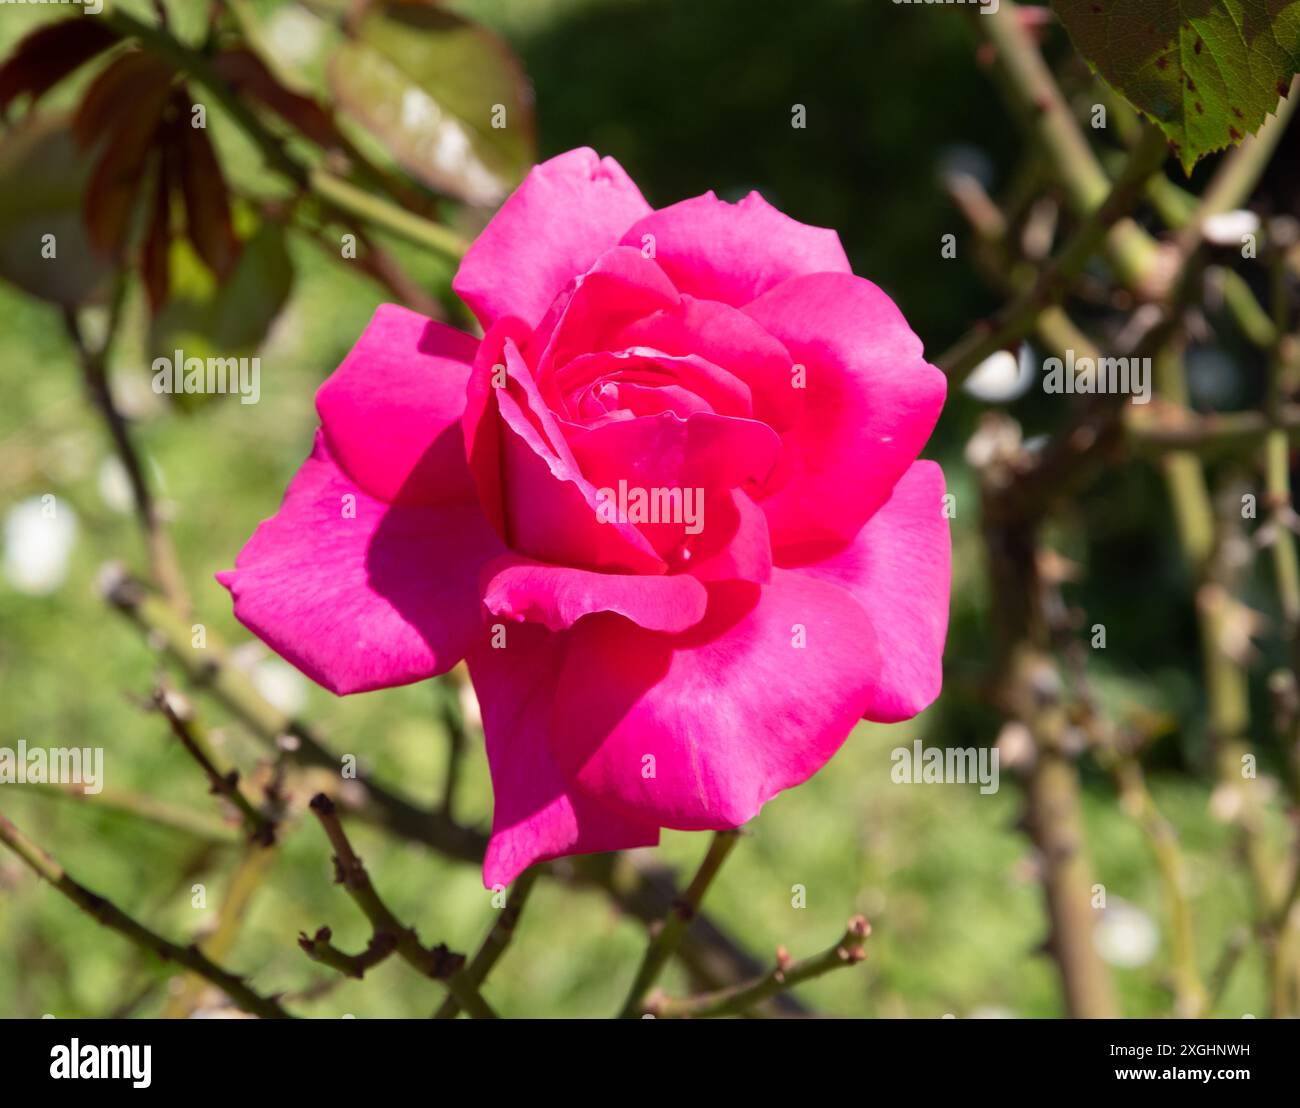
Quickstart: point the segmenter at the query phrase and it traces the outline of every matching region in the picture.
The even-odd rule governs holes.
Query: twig
[[[211,793],[225,797],[238,811],[250,840],[263,846],[270,846],[275,842],[276,823],[255,807],[239,786],[240,777],[237,768],[223,772],[215,765],[213,752],[196,732],[188,708],[176,694],[159,685],[153,692],[153,704],[168,722],[174,735],[203,771],[209,782]]]
[[[396,948],[396,937],[388,932],[373,933],[365,950],[358,954],[348,954],[332,944],[332,930],[328,927],[321,927],[311,936],[301,933],[298,941],[300,946],[313,960],[331,967],[348,977],[362,979],[366,971],[386,959]]]
[[[705,857],[690,884],[664,921],[658,932],[651,937],[641,964],[618,1018],[634,1018],[640,1015],[645,996],[654,985],[665,964],[678,947],[685,932],[718,872],[739,839],[739,830],[715,831]]]
[[[1192,452],[1203,461],[1212,461],[1231,454],[1243,455],[1253,453],[1272,427],[1284,432],[1288,442],[1300,441],[1300,404],[1283,404],[1274,420],[1261,411],[1248,410],[1199,414],[1169,398],[1156,397],[1143,409],[1132,407],[1125,412],[1126,438],[1138,454],[1160,454],[1172,451]]]
[[[198,941],[197,946],[210,960],[219,961],[231,953],[254,896],[270,872],[276,856],[271,844],[252,841],[245,845],[242,856],[231,875],[224,891],[214,927]],[[169,994],[161,1018],[188,1018],[201,1001],[203,993],[199,981],[189,978],[181,988]]]
[[[1021,18],[1020,5],[1004,0],[996,9],[981,10],[975,24],[995,48],[997,65],[1013,107],[1042,149],[1052,174],[1065,193],[1071,211],[1084,218],[1102,204],[1111,187],[1108,178],[1072,113],[1037,45]],[[1158,246],[1132,219],[1120,218],[1106,235],[1107,253],[1126,285],[1143,288],[1143,299],[1161,296],[1164,281],[1169,275],[1159,263]]]
[[[658,1018],[705,1018],[743,1014],[763,1000],[834,970],[857,964],[865,958],[864,944],[872,929],[864,916],[854,916],[848,923],[845,933],[837,943],[822,953],[791,964],[783,950],[778,952],[778,965],[767,974],[752,981],[703,995],[679,999],[656,996],[646,1006],[646,1011]]]
[[[117,812],[167,829],[223,846],[238,844],[242,838],[236,829],[216,818],[188,807],[170,804],[145,793],[136,793],[106,788],[97,793],[87,793],[81,785],[45,783],[29,783],[28,787],[51,797],[93,802],[96,809]]]
[[[64,310],[64,326],[76,349],[87,390],[110,434],[116,455],[127,477],[132,493],[132,500],[147,551],[151,574],[160,588],[179,611],[189,611],[189,599],[177,556],[159,512],[138,453],[135,448],[127,422],[115,404],[107,374],[107,355],[116,325],[119,292],[115,292],[115,305],[111,313],[108,336],[98,349],[92,349],[85,339],[74,310],[70,308]]]
[[[1167,145],[1157,129],[1148,126],[1121,174],[1102,203],[1092,210],[1057,257],[1041,270],[1034,284],[990,320],[984,322],[940,358],[938,363],[953,382],[960,382],[986,358],[1018,341],[1033,328],[1040,311],[1058,302],[1102,243],[1108,230],[1129,211],[1142,192],[1146,181],[1161,165],[1167,155]]]
[[[152,952],[165,963],[197,974],[224,992],[237,1007],[261,1018],[290,1018],[290,1014],[273,998],[264,997],[250,989],[241,978],[219,967],[194,946],[182,947],[163,938],[136,921],[103,897],[73,880],[52,857],[24,836],[4,815],[0,813],[0,840],[13,851],[38,875],[98,922],[121,935],[142,949]]]
[[[525,905],[539,874],[537,868],[530,868],[517,878],[504,907],[499,914],[478,952],[461,973],[471,987],[479,988],[509,945]],[[435,1013],[434,1018],[455,1018],[461,1007],[454,994],[449,994]]]
[[[376,942],[387,944],[391,937],[393,951],[422,975],[445,983],[462,1007],[474,1018],[496,1018],[495,1013],[481,996],[476,985],[466,980],[459,972],[464,964],[463,956],[451,952],[443,943],[430,949],[423,946],[414,930],[400,923],[375,890],[361,860],[354,851],[342,827],[335,806],[327,795],[320,793],[313,797],[309,806],[320,822],[334,850],[336,882],[342,885],[371,923],[375,931],[368,951],[373,951]],[[312,939],[312,950],[300,940],[300,945],[315,957],[320,956],[319,945]]]

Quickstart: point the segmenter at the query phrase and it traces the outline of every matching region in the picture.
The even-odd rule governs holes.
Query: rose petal
[[[936,698],[942,685],[942,657],[948,620],[951,559],[949,524],[943,513],[945,486],[943,474],[936,462],[914,462],[895,487],[888,501],[874,514],[849,547],[827,559],[794,570],[846,588],[869,615],[879,644],[881,661],[865,717],[880,722],[895,722],[915,716]]]
[[[470,366],[479,343],[470,336],[396,305],[381,305],[344,361],[319,389],[315,401],[330,451],[348,475],[370,495],[389,503],[463,503],[476,497],[467,466],[461,424]]]
[[[583,475],[552,413],[548,410],[505,322],[494,327],[485,337],[471,373],[464,423],[470,466],[486,514],[512,549],[539,561],[614,572],[663,573],[666,565],[634,525],[598,519],[598,489]],[[493,379],[504,382],[493,388]]]
[[[794,278],[744,309],[787,347],[792,357],[806,368],[806,402],[799,424],[783,436],[782,486],[761,502],[769,518],[778,564],[798,564],[846,545],[889,496],[894,485],[919,453],[936,423],[947,388],[943,373],[923,360],[921,344],[891,300],[872,283],[851,275],[824,274]]]
[[[629,225],[651,210],[635,185],[613,158],[600,158],[592,149],[582,148],[566,152],[534,167],[467,252],[452,283],[454,290],[472,310],[485,329],[498,319],[513,315],[534,326],[572,278],[587,271],[600,255],[615,245]]]
[[[482,709],[485,741],[494,794],[492,833],[484,864],[484,885],[490,888],[507,885],[532,863],[557,857],[654,845],[659,841],[659,827],[647,821],[627,818],[572,790],[558,769],[550,749],[548,724],[556,679],[563,660],[565,637],[530,624],[507,627],[504,647],[497,649],[482,641],[469,655],[468,666]]]
[[[763,422],[698,412],[684,420],[669,411],[657,415],[614,421],[570,433],[570,446],[582,471],[613,506],[629,509],[627,517],[670,564],[683,560],[682,548],[708,542],[711,521],[706,514],[714,495],[748,483],[761,484],[773,468],[782,447],[777,434]]]
[[[771,585],[719,584],[710,589],[710,610],[700,625],[676,637],[646,632],[619,618],[599,614],[575,625],[556,692],[551,741],[561,768],[578,789],[629,815],[679,829],[719,829],[743,825],[775,794],[807,779],[833,755],[862,714],[878,663],[867,617],[847,591],[790,571],[773,570]]]
[[[747,494],[739,490],[732,490],[711,500],[706,511],[708,517],[707,540],[694,551],[686,569],[693,576],[704,581],[738,580],[766,584],[772,577],[772,554],[769,530],[764,512]],[[725,542],[714,537],[726,535]]]
[[[655,263],[629,247],[617,247],[600,256],[588,271],[577,274],[552,304],[528,343],[520,345],[529,364],[533,366],[544,393],[549,389],[551,373],[563,368],[571,359],[594,351],[612,350],[611,336],[645,315],[677,306],[681,300],[669,280]]]
[[[646,235],[653,235],[654,257],[680,293],[739,307],[795,276],[824,272],[848,273],[852,272],[836,231],[800,223],[771,206],[755,191],[735,205],[721,201],[711,192],[650,213],[633,224],[622,237],[622,243],[640,248]]]
[[[482,612],[477,589],[480,566],[503,550],[477,505],[387,505],[364,492],[345,475],[331,454],[323,434],[318,431],[313,451],[295,476],[276,515],[262,523],[238,555],[235,569],[218,574],[218,580],[232,592],[236,618],[277,652],[323,686],[340,695],[413,682],[446,670],[459,661],[482,630]]]
[[[700,357],[734,375],[747,386],[753,398],[752,414],[782,431],[796,422],[803,403],[803,390],[793,387],[793,361],[785,347],[754,320],[737,309],[721,303],[683,296],[678,305],[641,316],[606,340],[611,348],[648,347],[671,355]]]
[[[625,383],[634,388],[638,381],[649,387],[657,384],[665,386],[678,385],[701,399],[717,414],[744,417],[753,415],[750,389],[738,377],[697,355],[667,355],[651,349],[635,348],[616,351],[600,351],[577,356],[554,374],[552,380],[558,396],[567,409],[574,410],[569,397],[579,396],[596,381],[607,377],[618,391]]]
[[[606,574],[531,561],[510,555],[486,567],[483,603],[490,613],[514,620],[540,623],[554,631],[566,629],[583,616],[598,612],[614,612],[646,630],[677,633],[697,624],[704,615],[707,602],[706,588],[694,577],[681,575],[628,575]]]

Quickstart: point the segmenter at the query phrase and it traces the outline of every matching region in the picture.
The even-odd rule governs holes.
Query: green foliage
[[[1285,0],[1051,0],[1078,50],[1095,70],[1134,106],[1160,124],[1188,173],[1201,157],[1240,141],[1258,129],[1288,89],[1292,75],[1300,69],[1300,1]]]
[[[0,276],[36,297],[69,307],[84,303],[104,288],[110,269],[107,259],[92,247],[82,215],[88,166],[72,137],[66,116],[54,115],[47,117],[30,116],[7,131],[0,141]],[[56,251],[52,260],[49,249]]]
[[[330,56],[330,84],[343,109],[379,136],[402,165],[431,186],[476,204],[498,203],[523,176],[535,158],[530,87],[512,55],[495,35],[467,20],[422,2],[389,2],[368,7],[358,19],[352,35]]]

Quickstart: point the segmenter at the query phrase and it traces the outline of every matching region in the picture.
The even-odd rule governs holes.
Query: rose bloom
[[[395,305],[384,305],[315,399],[321,426],[276,515],[261,524],[221,581],[232,592],[236,616],[268,645],[325,687],[341,695],[425,680],[465,659],[481,705],[495,805],[484,883],[505,884],[539,859],[656,844],[661,828],[720,829],[743,825],[776,793],[803,782],[828,761],[859,720],[901,721],[924,709],[939,693],[951,569],[941,468],[916,458],[934,427],[946,386],[891,299],[852,271],[835,232],[793,221],[753,193],[734,206],[708,194],[653,211],[617,162],[578,148],[536,167],[471,246],[452,285],[486,329],[482,341]]]

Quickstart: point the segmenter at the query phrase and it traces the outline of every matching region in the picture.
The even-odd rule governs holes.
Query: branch
[[[692,881],[649,943],[642,962],[618,1018],[635,1018],[640,1014],[645,996],[654,985],[665,964],[679,946],[684,934],[718,872],[739,839],[739,831],[715,831],[705,857]]]
[[[1156,396],[1149,405],[1129,408],[1125,413],[1126,435],[1131,446],[1140,453],[1158,455],[1170,452],[1192,452],[1203,461],[1213,461],[1225,456],[1254,453],[1271,428],[1284,432],[1288,441],[1300,441],[1300,404],[1283,404],[1273,418],[1257,410],[1197,413],[1176,400]]]
[[[1037,45],[1022,21],[1018,4],[1005,0],[996,9],[981,9],[976,24],[993,45],[1007,95],[1044,153],[1053,177],[1064,190],[1071,211],[1084,218],[1102,204],[1110,187],[1106,174],[1072,113]],[[1156,242],[1131,219],[1120,219],[1106,236],[1107,253],[1127,286],[1146,286],[1149,296],[1160,295],[1163,276]]]
[[[194,946],[182,947],[156,934],[126,914],[105,898],[81,885],[67,875],[54,859],[22,834],[4,815],[0,813],[0,841],[10,848],[39,876],[100,923],[121,935],[142,949],[153,953],[165,963],[197,974],[225,993],[238,1008],[262,1018],[290,1018],[290,1014],[273,998],[263,997],[249,988],[241,978],[216,965]]]
[[[1108,231],[1140,198],[1148,178],[1160,168],[1167,155],[1167,144],[1157,129],[1148,127],[1105,200],[1090,213],[1055,259],[1041,270],[1034,284],[991,319],[982,323],[940,358],[938,364],[953,382],[959,382],[990,355],[1015,343],[1033,329],[1040,313],[1062,299],[1070,285],[1101,245]]]
[[[845,933],[837,943],[822,953],[795,963],[790,963],[783,949],[778,951],[777,966],[767,974],[755,980],[711,993],[677,1000],[659,995],[645,1006],[648,1013],[659,1018],[706,1018],[731,1015],[742,1015],[759,1002],[836,969],[859,964],[865,957],[864,943],[871,930],[868,921],[860,915],[849,920]]]
[[[518,877],[506,903],[474,958],[461,973],[470,987],[479,989],[512,940],[516,926],[539,873],[534,867],[526,871]],[[454,1018],[462,1008],[454,995],[448,995],[435,1014],[435,1018]]]
[[[120,287],[115,293],[107,338],[98,349],[92,349],[85,339],[73,308],[64,309],[64,326],[76,349],[86,387],[110,434],[116,455],[128,479],[135,511],[144,540],[152,576],[169,600],[181,611],[188,611],[189,599],[176,553],[158,510],[126,420],[116,406],[107,375],[107,355],[113,336],[122,293]]]
[[[303,933],[299,934],[299,945],[313,960],[326,965],[349,977],[357,979],[363,978],[366,971],[381,962],[396,949],[396,937],[388,932],[373,932],[366,949],[358,954],[347,954],[332,944],[332,930],[328,927],[321,927],[310,937]]]
[[[430,949],[423,946],[414,930],[400,923],[375,890],[361,860],[354,851],[343,829],[334,804],[325,794],[319,793],[311,800],[310,807],[321,824],[334,850],[335,880],[342,885],[371,923],[375,931],[367,954],[374,951],[376,943],[387,945],[423,976],[445,982],[460,1005],[474,1018],[496,1018],[495,1014],[483,999],[475,985],[459,972],[464,964],[464,956],[452,953],[443,943]],[[300,939],[300,945],[315,957],[320,956],[315,939],[310,948]],[[352,958],[353,965],[366,954]],[[324,941],[330,952],[327,934]]]
[[[160,685],[154,689],[152,703],[168,722],[173,733],[207,776],[211,793],[225,797],[239,812],[251,841],[263,846],[270,846],[275,842],[276,824],[253,805],[239,786],[240,775],[236,768],[222,773],[213,760],[214,756],[207,743],[196,734],[188,705],[176,694]]]

